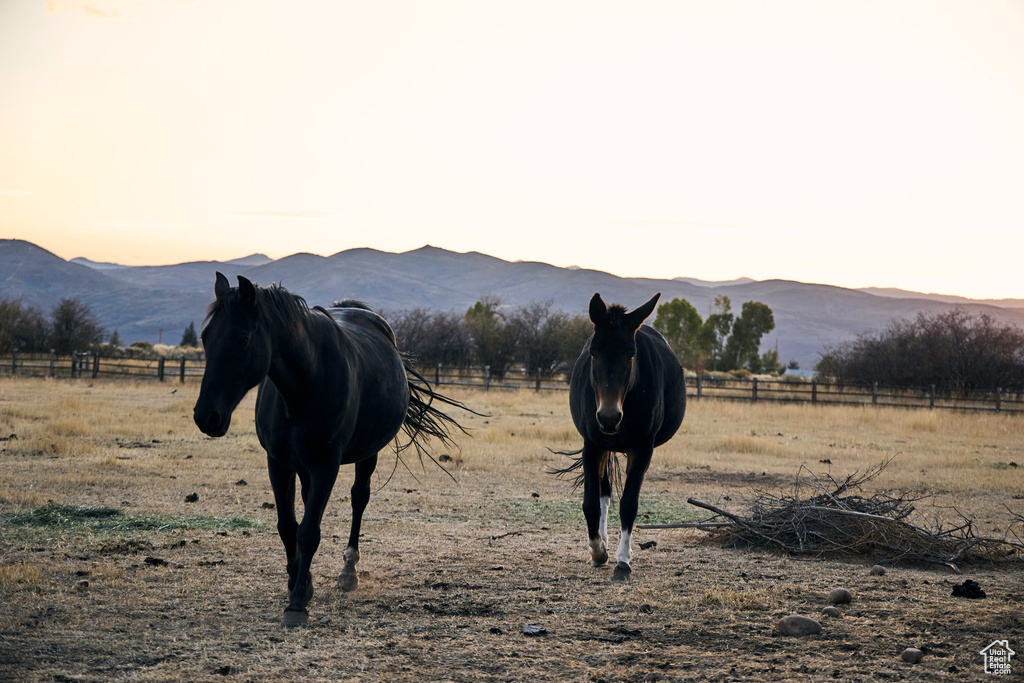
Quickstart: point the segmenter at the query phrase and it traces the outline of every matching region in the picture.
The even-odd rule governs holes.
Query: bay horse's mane
[[[627,310],[625,306],[618,304],[612,304],[608,305],[604,324],[616,327],[622,327],[626,325],[625,317],[627,313]]]

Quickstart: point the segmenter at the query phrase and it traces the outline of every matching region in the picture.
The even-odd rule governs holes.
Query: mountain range
[[[205,261],[163,266],[126,266],[78,258],[67,261],[32,243],[21,240],[0,240],[0,299],[18,299],[47,313],[64,297],[76,297],[89,306],[108,334],[115,330],[125,343],[143,340],[176,345],[190,321],[199,328],[212,297],[215,274],[219,270],[233,280],[237,274],[264,285],[279,283],[313,305],[328,305],[343,298],[359,298],[383,313],[419,308],[464,311],[483,296],[494,295],[511,307],[535,301],[550,301],[556,309],[585,315],[590,297],[599,291],[604,299],[634,307],[661,291],[663,303],[677,297],[688,300],[702,316],[708,315],[718,294],[728,296],[736,313],[744,301],[762,301],[774,311],[776,329],[762,340],[762,349],[777,348],[782,362],[797,361],[801,368],[811,369],[824,348],[884,328],[891,320],[960,307],[972,313],[987,313],[1000,321],[1024,327],[1024,299],[980,301],[961,297],[876,288],[860,290],[783,280],[758,281],[747,278],[723,282],[711,282],[690,278],[663,279],[629,278],[577,267],[563,268],[540,262],[510,262],[476,252],[460,253],[429,246],[398,254],[363,248],[346,250],[327,257],[302,252],[276,260],[259,253],[225,262]]]

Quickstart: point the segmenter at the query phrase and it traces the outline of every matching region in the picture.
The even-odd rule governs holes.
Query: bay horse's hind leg
[[[653,448],[648,448],[627,457],[627,473],[619,508],[621,524],[619,545],[616,557],[616,564],[612,579],[616,581],[629,581],[631,574],[631,552],[630,547],[632,530],[637,515],[639,495],[642,483],[653,453]]]
[[[355,590],[358,584],[356,565],[360,558],[358,546],[361,524],[361,519],[370,497],[371,490],[370,486],[371,478],[377,464],[378,455],[374,455],[355,464],[355,480],[351,490],[352,518],[350,535],[347,547],[344,552],[345,563],[342,571],[338,578],[337,586],[344,591],[350,591]]]
[[[607,453],[597,450],[585,444],[582,455],[583,461],[583,512],[588,526],[588,536],[592,559],[592,566],[599,567],[607,563],[608,557],[606,541],[607,537],[606,526],[606,507],[602,498],[605,492],[604,481],[607,477],[606,465],[603,461],[609,457]],[[610,497],[610,483],[607,490]]]

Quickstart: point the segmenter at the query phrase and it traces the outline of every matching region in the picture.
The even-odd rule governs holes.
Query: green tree
[[[194,325],[194,321],[192,321],[185,329],[179,346],[198,347],[199,343],[198,337]]]
[[[101,327],[89,308],[77,298],[65,298],[52,310],[50,328],[50,346],[59,354],[69,354],[74,351],[86,350],[94,345],[101,343]]]
[[[499,297],[486,296],[469,308],[464,316],[466,328],[470,336],[478,362],[489,367],[492,375],[497,378],[502,378],[514,359],[515,353],[515,329],[507,324],[499,312],[502,304]]]
[[[723,357],[723,370],[732,370],[746,367],[758,371],[761,365],[759,351],[761,338],[775,327],[773,312],[767,305],[760,302],[748,301],[743,304],[740,316],[733,322],[731,333],[725,346]]]
[[[115,329],[112,333],[108,342],[111,347],[121,347],[121,340],[119,336],[118,331]]]
[[[697,310],[685,299],[675,298],[657,307],[657,316],[652,326],[664,336],[683,366],[698,372],[703,368],[705,356],[701,344],[701,330],[703,322]]]
[[[724,356],[725,343],[732,329],[734,317],[731,311],[731,302],[728,296],[718,295],[715,299],[715,309],[702,324],[699,336],[699,347],[707,361],[707,367],[712,370],[726,370]]]

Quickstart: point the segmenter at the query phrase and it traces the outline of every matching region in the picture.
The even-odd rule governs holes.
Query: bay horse
[[[665,443],[676,433],[684,417],[686,400],[683,372],[679,361],[663,337],[651,327],[641,324],[653,311],[660,293],[632,312],[619,305],[607,306],[597,292],[590,301],[589,315],[595,329],[575,363],[571,376],[569,401],[572,419],[584,442],[583,449],[566,455],[579,456],[571,466],[554,472],[562,474],[583,468],[576,481],[583,484],[583,512],[587,523],[593,567],[604,566],[608,561],[607,519],[611,496],[611,472],[616,452],[626,455],[626,477],[619,504],[621,528],[613,580],[628,581],[631,574],[630,540],[637,512],[640,489],[655,448]]]
[[[266,453],[270,479],[276,503],[278,532],[286,550],[289,598],[284,617],[285,626],[301,626],[308,618],[306,607],[313,594],[310,565],[321,539],[321,520],[341,465],[355,464],[355,481],[351,490],[352,522],[338,587],[346,591],[356,589],[361,518],[370,497],[370,480],[381,450],[403,429],[418,450],[426,437],[435,437],[450,446],[453,429],[463,431],[456,421],[431,405],[434,400],[462,409],[462,404],[436,393],[407,363],[397,348],[394,332],[384,319],[359,302],[343,302],[330,309],[308,307],[303,299],[279,286],[260,287],[239,275],[237,289],[218,271],[214,288],[216,297],[210,308],[201,336],[207,359],[193,419],[201,431],[214,438],[226,434],[233,412],[250,389],[259,385],[255,414],[257,436]],[[301,523],[295,517],[296,475],[300,483],[304,509]]]

